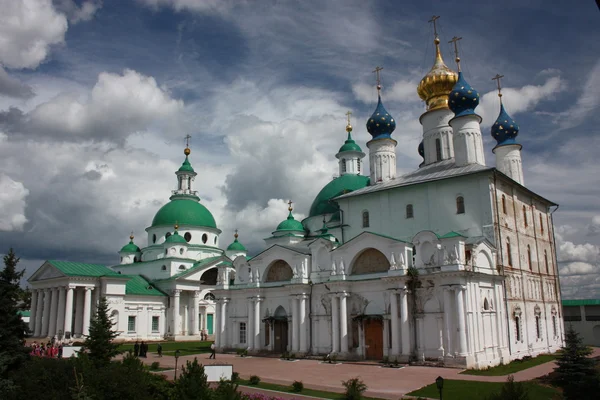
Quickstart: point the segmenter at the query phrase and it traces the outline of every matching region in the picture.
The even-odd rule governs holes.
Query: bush
[[[249,384],[252,385],[258,385],[260,383],[261,379],[256,375],[251,375],[249,379]]]
[[[296,357],[295,353],[291,353],[289,356],[289,359],[294,360]]]
[[[150,367],[151,370],[158,370],[160,367],[160,363],[158,362],[153,362]]]
[[[186,366],[182,368],[181,374],[176,383],[176,393],[179,399],[194,400],[200,400],[210,398],[210,392],[209,385],[207,381],[207,377],[203,365],[199,364],[196,357],[192,362],[186,360]]]
[[[298,393],[302,391],[304,387],[302,381],[294,381],[292,385],[292,391]]]
[[[239,373],[237,372],[232,372],[231,378],[231,382],[238,382],[239,380]]]
[[[496,393],[488,397],[487,396],[487,400],[529,400],[528,389],[520,382],[514,382],[514,377],[511,375],[509,375],[506,382],[502,387],[499,393]]]
[[[228,380],[221,379],[217,387],[214,392],[215,396],[213,398],[216,400],[242,400],[242,393],[238,392],[238,384]]]
[[[346,390],[345,389],[344,400],[359,400],[363,399],[363,394],[367,389],[367,385],[357,377],[346,381],[342,381],[342,384]]]

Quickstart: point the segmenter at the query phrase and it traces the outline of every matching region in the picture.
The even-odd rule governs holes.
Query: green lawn
[[[488,369],[478,370],[468,369],[460,373],[463,374],[485,376],[502,376],[507,375],[539,365],[556,359],[558,355],[552,354],[544,354],[524,361],[515,360],[507,364],[496,366]]]
[[[262,382],[257,385],[250,385],[248,380],[239,379],[237,383],[241,386],[253,387],[271,390],[286,393],[298,394],[303,395],[326,399],[330,399],[341,400],[345,398],[342,393],[329,392],[325,391],[316,390],[305,388],[298,393],[292,391],[291,384],[287,386]],[[363,397],[363,400],[383,400],[377,398],[367,397]],[[341,380],[340,382],[340,388],[341,386]]]
[[[173,356],[176,350],[180,349],[180,354],[181,356],[205,353],[210,353],[210,349],[211,341],[193,341],[191,342],[161,342],[163,349],[163,355]],[[128,343],[119,346],[119,350],[124,352],[133,351],[134,343]],[[148,344],[148,353],[157,353],[157,342]]]
[[[482,400],[494,393],[499,391],[504,383],[496,382],[481,382],[473,381],[445,380],[443,390],[443,400]],[[551,400],[560,393],[556,389],[549,387],[540,385],[531,381],[529,382],[524,382],[525,386],[529,389],[529,400]],[[407,394],[411,396],[419,396],[433,398],[439,398],[439,393],[435,383]]]

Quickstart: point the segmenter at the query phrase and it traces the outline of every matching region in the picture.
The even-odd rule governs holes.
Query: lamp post
[[[440,400],[442,400],[442,392],[443,388],[444,380],[441,376],[438,376],[438,378],[436,378],[435,382],[439,392],[439,396]]]
[[[180,355],[180,351],[178,348],[175,352],[174,357],[175,355],[175,367],[174,380],[177,380],[177,375],[178,363],[178,359]]]

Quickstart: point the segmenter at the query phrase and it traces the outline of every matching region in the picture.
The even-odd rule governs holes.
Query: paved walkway
[[[209,354],[200,354],[179,357],[179,365],[184,365],[187,360],[193,360],[196,356],[199,362],[206,365],[217,363],[232,364],[234,371],[239,373],[241,378],[247,379],[252,375],[257,375],[265,382],[277,384],[290,385],[295,380],[303,381],[306,388],[343,393],[341,382],[358,376],[368,385],[367,396],[388,399],[397,399],[403,395],[435,382],[436,377],[441,376],[445,379],[497,382],[506,382],[506,376],[487,376],[461,375],[459,369],[431,367],[409,366],[397,369],[389,368],[384,368],[375,363],[355,364],[351,363],[327,364],[317,360],[303,360],[285,361],[274,358],[252,357],[241,357],[228,354],[217,354],[217,360],[208,359]],[[555,362],[550,362],[513,374],[516,381],[527,381],[547,374],[555,368]],[[158,360],[162,367],[175,367],[175,357],[167,356],[159,358],[154,354],[150,354],[148,358],[142,360],[148,364]],[[165,371],[164,374],[169,378],[173,378],[174,371]],[[593,356],[600,356],[600,348],[595,348]],[[301,398],[291,394],[290,398]]]

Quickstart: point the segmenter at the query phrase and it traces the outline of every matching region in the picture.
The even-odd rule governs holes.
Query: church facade
[[[287,217],[265,241],[267,248],[250,259],[237,237],[224,251],[219,246],[220,229],[191,186],[196,174],[189,161],[190,148],[185,149],[185,161],[176,173],[177,188],[146,230],[148,246],[140,248],[131,240],[120,251],[120,264],[108,266],[49,260],[28,280],[33,290],[30,327],[35,337],[79,338],[88,333],[90,319],[100,297],[106,297],[121,340],[196,340],[208,334],[222,351],[247,348],[251,352],[293,353],[297,356],[329,354],[350,359],[434,361],[453,366],[484,368],[525,356],[557,351],[563,344],[563,325],[552,217],[557,205],[524,186],[518,124],[509,116],[501,102],[499,114],[490,131],[497,144],[494,148],[495,168],[487,165],[477,108],[480,94],[467,83],[458,63],[458,73],[444,65],[436,35],[434,65],[416,89],[428,108],[420,119],[424,135],[418,150],[424,161],[412,172],[398,177],[396,165],[396,141],[392,136],[397,124],[383,105],[379,83],[377,107],[367,122],[369,176],[363,175],[366,154],[354,140],[349,118],[346,139],[336,155],[340,174],[319,191],[305,220],[296,221],[290,201]]]

